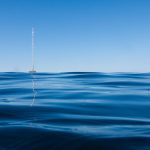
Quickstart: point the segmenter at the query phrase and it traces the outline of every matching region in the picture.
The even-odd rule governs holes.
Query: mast
[[[32,71],[34,71],[34,28],[32,28]]]
[[[35,35],[34,28],[32,28],[32,68],[30,72],[36,72],[35,69],[35,64],[34,55],[35,51],[34,53],[35,49]]]

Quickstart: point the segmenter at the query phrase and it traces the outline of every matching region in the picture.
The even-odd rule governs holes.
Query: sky
[[[35,62],[36,70],[40,72],[92,71],[101,72],[150,72],[150,0],[0,0],[0,71],[28,71],[31,67],[31,31],[33,26],[35,29]]]

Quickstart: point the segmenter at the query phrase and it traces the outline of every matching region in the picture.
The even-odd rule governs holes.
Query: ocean
[[[0,75],[0,150],[150,150],[150,73],[111,73],[89,72],[74,72],[52,73],[35,73],[35,74],[11,72],[1,72]]]

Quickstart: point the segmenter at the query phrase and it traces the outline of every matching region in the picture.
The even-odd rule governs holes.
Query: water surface
[[[88,72],[42,73],[37,73],[33,75],[26,73],[0,73],[0,150],[150,150],[150,73],[108,73]]]

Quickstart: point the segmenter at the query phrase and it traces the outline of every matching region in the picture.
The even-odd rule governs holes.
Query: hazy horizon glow
[[[1,24],[0,33],[0,71],[28,71],[31,67],[31,31],[33,26],[35,29],[35,48],[36,52],[35,55],[36,67],[38,71],[43,72],[87,71],[104,72],[150,72],[150,58],[149,60],[150,52],[150,1],[146,0],[66,0],[12,0],[0,0],[0,26]]]

